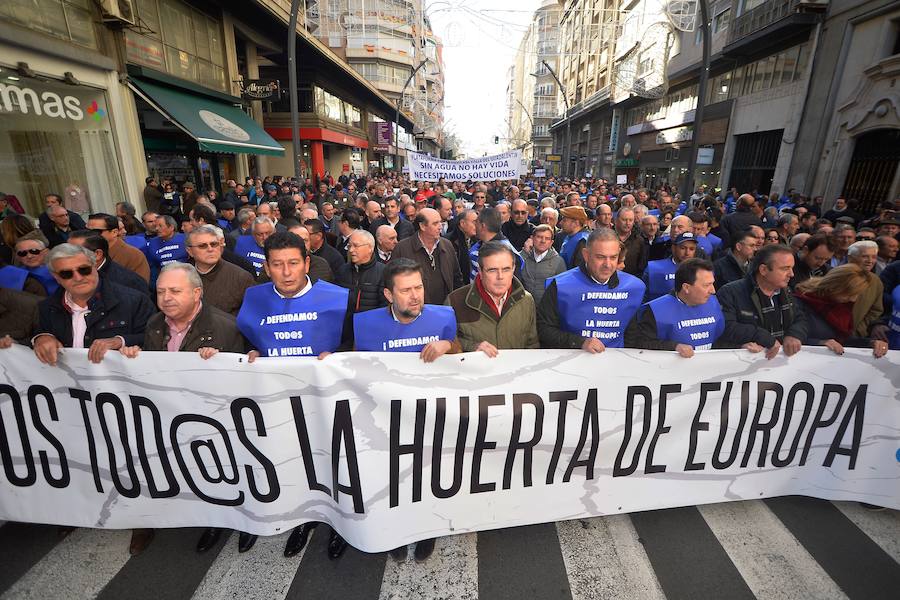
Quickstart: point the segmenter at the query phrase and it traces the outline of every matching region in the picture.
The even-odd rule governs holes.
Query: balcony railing
[[[768,0],[762,4],[746,12],[732,21],[730,26],[729,43],[749,35],[766,27],[797,12],[801,4],[808,5],[814,3],[807,0]],[[828,1],[820,0],[818,4],[826,5]]]

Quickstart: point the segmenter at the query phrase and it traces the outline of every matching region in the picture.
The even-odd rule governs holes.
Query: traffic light
[[[494,142],[495,144],[499,144],[499,136],[494,135]]]

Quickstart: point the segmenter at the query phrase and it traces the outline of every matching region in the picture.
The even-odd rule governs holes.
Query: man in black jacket
[[[478,241],[476,235],[477,229],[478,213],[473,209],[465,209],[457,216],[456,223],[456,227],[452,230],[447,238],[452,242],[456,250],[457,259],[461,269],[463,284],[472,283],[471,272],[468,267],[469,263],[469,251],[474,243]]]
[[[387,306],[387,302],[383,292],[383,276],[385,264],[378,261],[375,254],[375,238],[367,231],[360,229],[352,233],[349,240],[348,251],[350,262],[343,265],[336,274],[335,283],[350,290],[344,333],[352,332],[352,322],[353,314]]]
[[[46,237],[50,243],[50,248],[66,241],[65,235],[59,235],[57,227],[64,226],[59,224],[63,219],[52,219],[54,207],[60,206],[64,208],[61,196],[54,193],[50,193],[45,196],[45,204],[46,210],[39,215],[39,228]],[[76,230],[85,228],[85,223],[81,216],[70,210],[66,209],[68,230]]]
[[[147,282],[136,273],[125,268],[108,258],[109,248],[108,241],[92,230],[84,229],[72,232],[69,237],[69,243],[86,248],[95,254],[97,270],[101,278],[105,281],[114,283],[134,290],[150,298],[150,291]]]
[[[714,263],[715,286],[717,290],[730,282],[742,279],[746,276],[749,264],[756,252],[757,244],[755,234],[749,230],[739,233],[734,239],[734,247],[726,251],[725,255]]]
[[[511,210],[511,219],[501,225],[501,232],[510,242],[516,250],[521,252],[526,241],[530,238],[535,226],[528,218],[528,206],[525,200],[518,199],[513,202]]]
[[[835,244],[833,237],[822,234],[816,234],[808,238],[795,256],[794,275],[790,282],[791,289],[812,277],[824,276],[830,268],[830,261],[834,253]]]
[[[39,305],[38,327],[32,343],[37,359],[47,364],[56,365],[59,348],[89,348],[88,359],[98,364],[108,350],[117,350],[124,345],[141,345],[147,321],[155,311],[148,297],[130,289],[101,279],[96,267],[96,256],[91,250],[72,244],[62,244],[49,252],[47,265],[61,287]]]
[[[789,247],[778,244],[764,247],[758,251],[745,278],[725,285],[718,291],[717,295],[725,317],[725,329],[719,341],[733,347],[744,347],[753,351],[765,350],[767,360],[774,358],[783,347],[786,357],[798,353],[807,333],[806,313],[794,300],[788,286],[793,275],[794,255]]]
[[[308,219],[303,223],[310,235],[309,251],[312,256],[319,256],[327,261],[333,273],[337,273],[346,260],[337,249],[327,243],[325,231],[322,222],[318,219]]]
[[[415,231],[411,222],[399,216],[399,206],[397,200],[392,197],[388,197],[384,202],[383,216],[374,220],[371,224],[369,231],[374,235],[377,233],[377,229],[382,225],[388,225],[394,228],[397,234],[398,242],[413,235]],[[334,226],[337,227],[337,221]]]
[[[738,233],[747,230],[753,225],[763,227],[763,224],[759,217],[753,212],[756,204],[756,199],[750,194],[743,194],[738,199],[735,212],[724,216],[720,223],[721,235],[724,245],[731,246]]]

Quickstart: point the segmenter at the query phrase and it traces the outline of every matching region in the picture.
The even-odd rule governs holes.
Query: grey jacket
[[[544,293],[546,280],[566,271],[565,261],[552,246],[542,261],[538,263],[535,259],[534,250],[524,251],[520,254],[524,260],[524,266],[521,273],[521,281],[526,290],[534,297],[535,304],[539,305]]]

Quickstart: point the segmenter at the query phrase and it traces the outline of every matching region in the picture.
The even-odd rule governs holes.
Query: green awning
[[[257,123],[241,110],[232,105],[210,98],[176,90],[131,77],[129,85],[133,91],[197,142],[201,150],[228,153],[240,153],[283,156],[285,149],[270,136]]]

